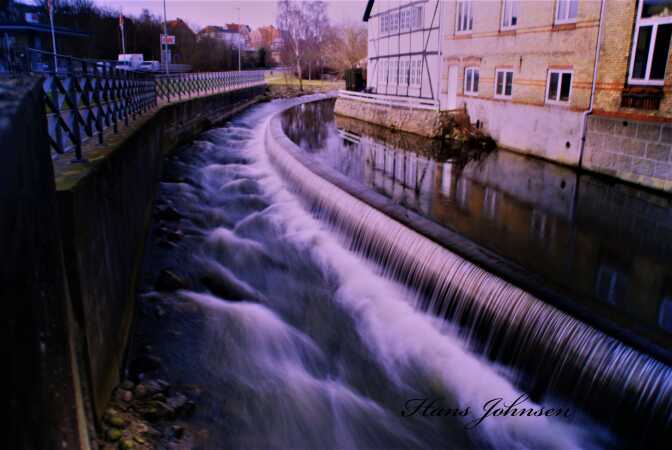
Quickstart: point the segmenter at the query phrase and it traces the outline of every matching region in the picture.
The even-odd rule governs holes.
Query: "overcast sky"
[[[237,22],[238,8],[240,8],[240,22],[249,25],[254,28],[275,23],[276,13],[276,0],[166,0],[167,16],[169,20],[179,17],[186,21],[191,25],[202,27],[209,25],[221,25],[226,23]],[[329,7],[328,12],[332,22],[351,21],[361,21],[366,4],[366,0],[327,0]],[[101,6],[111,6],[117,9],[121,8],[126,15],[139,15],[143,9],[148,9],[157,16],[163,16],[163,2],[159,0],[93,0]]]

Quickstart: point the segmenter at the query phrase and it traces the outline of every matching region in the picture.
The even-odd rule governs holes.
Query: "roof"
[[[374,0],[368,0],[365,10],[364,14],[363,19],[364,22],[368,22],[372,9],[374,2]]]
[[[215,26],[211,25],[204,27],[201,31],[200,29],[199,34],[208,33],[223,33],[228,32],[230,31],[220,26]]]

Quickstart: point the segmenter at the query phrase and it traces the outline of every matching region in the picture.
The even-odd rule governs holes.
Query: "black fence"
[[[127,126],[141,115],[155,108],[161,103],[241,89],[265,83],[265,71],[259,70],[162,75],[128,70],[116,61],[87,60],[58,55],[56,59],[52,53],[27,48],[23,54],[12,55],[12,72],[32,73],[44,76],[43,87],[48,124],[49,140],[55,158],[74,151],[74,161],[82,161],[82,144],[93,137],[102,145],[106,132],[118,133],[120,123]]]

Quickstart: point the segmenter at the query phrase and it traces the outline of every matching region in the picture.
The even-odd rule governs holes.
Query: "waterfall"
[[[385,275],[416,290],[415,306],[455,323],[471,349],[482,352],[497,363],[516,369],[517,383],[539,398],[548,392],[561,392],[607,422],[613,422],[615,426],[626,426],[639,435],[656,432],[662,436],[672,428],[672,368],[624,344],[612,337],[578,320],[468,261],[382,213],[318,175],[324,169],[313,159],[300,155],[300,150],[282,132],[279,117],[275,116],[266,125],[265,146],[269,159],[311,210],[343,236],[350,249],[372,260],[385,269]]]

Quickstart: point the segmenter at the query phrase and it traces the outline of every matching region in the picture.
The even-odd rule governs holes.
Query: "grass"
[[[303,86],[304,90],[317,91],[324,91],[335,90],[344,88],[344,81],[308,80],[303,79]],[[281,86],[291,88],[299,88],[299,79],[292,75],[276,74],[272,76],[268,76],[266,80],[269,86]]]

